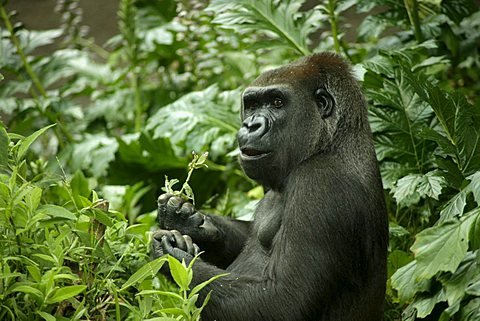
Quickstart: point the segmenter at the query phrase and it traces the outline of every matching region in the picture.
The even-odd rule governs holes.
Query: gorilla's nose
[[[254,115],[247,118],[243,121],[241,130],[239,131],[242,131],[247,135],[251,136],[251,138],[259,138],[265,134],[268,130],[268,120],[263,116]]]

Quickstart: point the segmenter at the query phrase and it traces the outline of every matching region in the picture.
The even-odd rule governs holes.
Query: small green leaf
[[[189,293],[189,297],[194,295],[198,293],[200,291],[206,286],[216,280],[222,277],[229,275],[229,273],[224,273],[226,274],[220,274],[213,277],[208,280],[201,283],[193,288],[191,292]]]
[[[45,204],[47,205],[42,205],[36,212],[39,214],[46,214],[54,218],[64,218],[66,219],[75,221],[77,219],[76,215],[71,212],[65,208],[55,205],[49,204]]]
[[[150,262],[143,266],[137,271],[132,275],[130,277],[122,286],[121,291],[123,291],[129,287],[137,283],[141,282],[147,278],[156,276],[156,275],[160,269],[166,261],[166,257],[160,257]]]
[[[187,267],[184,264],[184,262],[180,263],[177,259],[172,256],[169,255],[168,258],[169,265],[171,274],[175,282],[180,288],[182,291],[186,291],[189,289],[189,285],[191,281],[191,277],[190,279]]]
[[[17,153],[17,160],[22,160],[31,144],[41,135],[47,130],[52,127],[56,125],[57,124],[53,124],[48,126],[47,126],[40,129],[35,132],[31,135],[27,137],[19,142],[19,147]]]
[[[19,285],[16,284],[9,289],[8,288],[7,293],[20,292],[24,293],[31,294],[39,298],[43,298],[44,297],[43,293],[39,290],[30,286],[21,284]]]
[[[41,280],[41,274],[40,270],[37,266],[33,265],[29,265],[28,267],[27,265],[27,271],[28,269],[30,276],[35,280],[33,281],[40,282]]]
[[[42,189],[38,187],[34,186],[31,186],[30,191],[26,196],[25,194],[25,200],[28,207],[31,211],[35,211],[39,205],[41,200],[42,194]]]
[[[137,295],[139,296],[144,295],[149,295],[156,294],[170,297],[178,300],[183,302],[184,298],[180,295],[176,293],[172,292],[161,291],[157,290],[144,290],[136,294]]]
[[[82,285],[75,285],[71,286],[66,286],[55,290],[54,292],[46,301],[47,304],[51,304],[63,301],[73,297],[79,294],[84,291],[87,287],[88,286]]]
[[[36,311],[37,314],[41,316],[44,320],[49,321],[56,321],[56,318],[52,315],[46,312],[40,311]]]
[[[55,264],[57,263],[51,256],[39,253],[35,253],[31,255],[34,256],[44,260]]]
[[[184,317],[188,318],[188,316],[182,309],[178,308],[164,308],[166,309],[162,309],[158,311],[155,311],[159,313],[171,314],[180,316],[184,316]],[[172,320],[176,320],[178,319],[174,319]]]

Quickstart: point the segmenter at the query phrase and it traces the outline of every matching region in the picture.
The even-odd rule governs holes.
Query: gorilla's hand
[[[209,216],[197,211],[192,204],[179,197],[177,197],[167,193],[168,194],[162,194],[158,199],[158,216],[157,216],[160,228],[168,230],[177,230],[192,237],[197,242],[210,242],[218,240],[220,237],[220,231],[214,224],[213,220]]]
[[[179,231],[173,230],[170,231],[166,230],[161,230],[156,232],[153,236],[152,250],[152,254],[153,258],[157,258],[162,256],[168,254],[174,257],[180,261],[184,258],[188,265],[188,263],[200,252],[198,246],[194,244],[191,238],[187,235],[182,235]]]

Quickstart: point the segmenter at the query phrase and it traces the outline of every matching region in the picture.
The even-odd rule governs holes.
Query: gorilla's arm
[[[264,249],[256,236],[252,236],[244,251],[227,270],[220,269],[199,259],[193,266],[193,286],[221,273],[231,273],[208,285],[202,292],[203,296],[213,289],[210,301],[202,313],[203,320],[243,320],[313,320],[317,312],[323,309],[323,315],[343,310],[344,315],[324,320],[343,320],[356,321],[355,316],[348,320],[349,312],[362,307],[337,307],[338,302],[358,302],[349,297],[362,295],[362,285],[358,284],[358,279],[365,276],[353,275],[354,271],[358,271],[352,264],[364,265],[366,258],[361,256],[366,253],[361,247],[364,242],[360,239],[365,229],[363,206],[364,200],[361,196],[363,192],[341,183],[325,179],[325,184],[313,195],[322,195],[321,199],[304,199],[304,193],[294,193],[287,204],[281,226],[273,240],[271,250]],[[355,201],[347,201],[345,190],[356,195]],[[338,190],[324,190],[328,186],[335,186]],[[310,183],[307,179],[303,188]],[[266,213],[257,213],[258,217]],[[362,267],[363,272],[369,270]]]
[[[225,269],[230,264],[231,264],[242,250],[250,233],[251,222],[237,220],[227,217],[207,214],[196,210],[192,204],[170,194],[162,194],[158,200],[158,219],[160,228],[166,230],[176,230],[185,235],[189,235],[196,244],[205,252],[202,257],[205,261]]]
[[[225,268],[231,264],[237,257],[244,247],[247,239],[249,236],[252,222],[236,220],[228,217],[224,217],[215,215],[201,213],[205,216],[206,221],[210,221],[218,230],[219,235],[217,239],[201,241],[197,242],[197,244],[204,253],[201,258],[209,263],[221,268]]]

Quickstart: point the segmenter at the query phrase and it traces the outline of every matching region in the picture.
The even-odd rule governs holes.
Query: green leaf
[[[20,30],[19,32],[21,36],[19,37],[22,41],[22,47],[25,52],[28,53],[39,47],[47,45],[54,43],[55,39],[61,36],[64,30],[61,29],[52,29],[48,30],[35,31],[29,30]]]
[[[190,293],[189,292],[189,297],[194,295],[198,293],[200,291],[206,286],[216,280],[222,277],[229,275],[229,273],[224,273],[226,274],[220,274],[213,277],[208,280],[201,283],[194,287]]]
[[[463,321],[475,321],[480,320],[480,298],[476,298],[472,300],[469,303],[462,307],[460,311],[458,320]]]
[[[184,262],[180,263],[177,259],[172,256],[169,255],[168,258],[169,265],[171,274],[175,282],[180,288],[182,291],[186,291],[189,289],[189,285],[191,281],[191,275],[189,275],[188,269],[184,263]]]
[[[420,195],[422,197],[428,196],[429,197],[438,200],[441,194],[442,188],[447,184],[443,176],[441,176],[441,172],[437,170],[424,174],[422,178],[417,187],[416,190]]]
[[[399,298],[401,303],[405,303],[411,300],[417,292],[420,292],[429,288],[430,281],[428,280],[417,281],[416,277],[417,261],[413,261],[400,268],[392,275],[391,280],[392,287],[398,291]]]
[[[47,304],[51,304],[63,301],[73,297],[79,294],[84,291],[87,287],[86,285],[75,285],[71,286],[66,286],[55,290],[51,296],[47,298],[46,302]]]
[[[78,208],[83,208],[89,205],[84,204],[83,198],[89,198],[91,191],[88,180],[85,177],[83,173],[79,170],[77,170],[71,179],[69,183],[70,187],[71,187],[73,196],[75,203]]]
[[[155,312],[161,313],[170,314],[181,316],[185,316],[184,317],[188,318],[188,316],[182,309],[178,308],[165,308]],[[178,319],[173,319],[176,320]],[[181,318],[180,320],[182,320]]]
[[[439,289],[433,296],[429,295],[421,295],[415,299],[411,306],[417,310],[417,318],[424,318],[430,314],[437,303],[447,300],[446,299],[443,289]]]
[[[398,180],[396,186],[392,191],[394,193],[393,196],[396,200],[399,205],[405,207],[418,203],[420,199],[420,195],[416,190],[422,179],[420,174],[410,174]]]
[[[42,189],[38,187],[34,186],[31,186],[29,193],[25,196],[25,201],[28,207],[31,211],[35,211],[39,205],[41,200],[42,194]]]
[[[264,33],[270,38],[278,39],[279,41],[274,44],[278,46],[282,43],[295,50],[300,54],[305,55],[309,54],[308,45],[311,33],[319,28],[321,21],[326,19],[317,8],[312,9],[307,12],[302,12],[301,8],[303,1],[282,1],[266,0],[262,1],[248,0],[239,0],[235,1],[225,0],[213,0],[206,10],[215,13],[215,19],[212,21],[222,25],[222,27],[235,30],[240,33],[253,30]]]
[[[136,294],[137,295],[139,296],[144,295],[148,295],[157,294],[170,297],[172,298],[180,301],[183,302],[184,298],[180,295],[176,293],[172,292],[161,291],[157,290],[144,290]]]
[[[55,205],[49,204],[45,204],[47,205],[43,205],[35,212],[38,214],[46,214],[54,218],[62,218],[74,221],[77,219],[76,215],[71,212],[65,208]]]
[[[468,103],[464,96],[458,93],[450,94],[431,84],[428,78],[420,73],[412,73],[406,68],[404,68],[405,77],[409,83],[422,100],[428,103],[433,109],[442,127],[443,131],[440,135],[445,135],[455,148],[455,156],[454,158],[464,175],[470,175],[480,169],[480,128],[478,125],[480,122],[480,107],[476,105],[472,105]],[[447,145],[444,143],[440,143],[441,148]],[[451,150],[449,146],[448,151]]]
[[[411,249],[415,256],[417,263],[416,276],[417,274],[417,280],[421,280],[429,278],[441,271],[455,272],[461,262],[465,257],[468,247],[468,243],[470,230],[473,223],[480,214],[480,207],[456,221],[449,221],[441,225],[428,228],[417,234],[416,240]]]
[[[93,135],[87,134],[81,142],[74,145],[73,152],[70,160],[70,164],[73,170],[78,170],[82,169],[91,171],[95,177],[100,177],[106,174],[110,163],[115,159],[115,154],[117,151],[119,146],[116,138],[109,137],[102,133]]]
[[[1,120],[0,123],[0,168],[8,165],[8,158],[9,146],[10,140]]]
[[[25,138],[18,143],[19,145],[17,152],[17,160],[21,160],[24,158],[25,154],[32,143],[41,135],[47,130],[52,127],[56,125],[57,124],[53,124],[48,126],[47,126],[40,129],[35,132],[31,135]]]
[[[238,113],[238,109],[240,98],[240,91],[221,92],[216,84],[202,91],[190,93],[182,97],[171,104],[162,108],[150,118],[147,123],[147,130],[153,133],[153,139],[164,138],[168,138],[171,142],[177,156],[182,157],[189,155],[194,150],[210,150],[210,154],[213,159],[230,151],[235,148],[235,139],[239,124]],[[229,138],[227,144],[215,144],[219,139],[223,139],[226,134]],[[215,150],[213,146],[223,146],[221,150]]]
[[[442,189],[446,184],[446,182],[440,171],[436,170],[423,175],[421,174],[410,174],[398,180],[395,187],[392,189],[393,195],[399,205],[408,207],[409,206],[417,203],[422,198],[429,197],[438,200],[438,198],[441,193]]]
[[[57,262],[55,259],[48,255],[39,253],[35,253],[31,255],[34,256],[44,260],[50,262],[54,264],[58,263]]]
[[[167,260],[165,257],[160,257],[150,262],[143,266],[132,275],[129,278],[122,286],[121,290],[119,291],[123,291],[129,287],[137,283],[141,282],[147,278],[156,276],[158,272],[163,265]]]
[[[446,296],[449,306],[459,305],[464,297],[469,286],[476,281],[480,281],[480,270],[474,253],[469,252],[458,268],[453,274],[445,274],[440,276],[439,279],[444,286]]]
[[[118,153],[122,161],[131,164],[138,164],[147,169],[152,171],[179,168],[183,168],[186,160],[176,156],[169,139],[160,137],[153,139],[149,133],[143,132],[141,133],[129,134],[118,137],[117,141],[119,145]]]
[[[41,316],[44,320],[49,321],[56,321],[56,318],[52,315],[46,312],[40,311],[36,311],[37,314]]]
[[[7,294],[10,293],[16,292],[20,292],[33,295],[39,298],[43,298],[44,296],[44,294],[39,290],[30,286],[22,284],[16,284],[7,290]]]
[[[462,216],[465,207],[467,203],[467,196],[472,193],[477,204],[480,205],[480,170],[472,175],[466,178],[471,182],[458,193],[448,201],[443,209],[440,213],[440,218],[439,222],[442,223],[453,218],[457,216]]]

